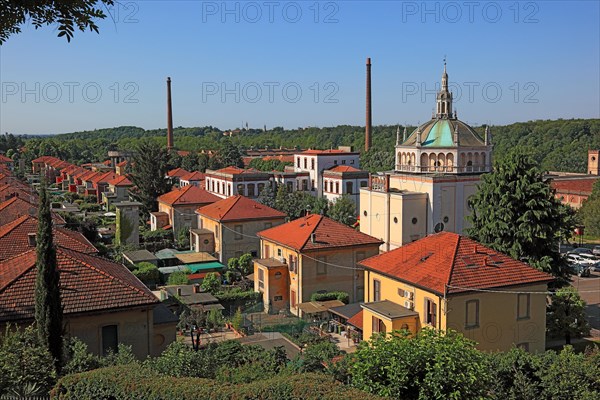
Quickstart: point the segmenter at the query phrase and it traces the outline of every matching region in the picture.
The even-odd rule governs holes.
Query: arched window
[[[421,171],[427,171],[428,159],[428,155],[427,153],[423,153],[422,155],[421,153],[420,163]]]
[[[454,156],[452,153],[448,153],[446,156],[446,169],[448,172],[452,172],[454,168]]]

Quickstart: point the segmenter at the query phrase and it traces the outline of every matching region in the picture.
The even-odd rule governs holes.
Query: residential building
[[[187,230],[197,228],[197,219],[195,212],[198,208],[218,201],[220,198],[197,186],[192,185],[178,188],[158,197],[158,212],[151,213],[151,230],[161,229],[173,229],[174,232],[178,232],[183,229]],[[161,225],[168,222],[166,225]]]
[[[214,249],[204,248],[203,250],[214,254],[224,266],[230,258],[237,257],[249,252],[254,257],[258,257],[260,244],[257,232],[283,224],[286,218],[285,214],[241,195],[237,195],[197,209],[198,219],[198,227],[213,233]],[[191,230],[191,243],[199,243],[201,237],[203,244],[207,239],[205,230],[199,233]],[[196,249],[201,248],[196,244]]]
[[[6,169],[10,171],[13,171],[14,169],[14,160],[2,154],[0,154],[0,165],[1,165]]]
[[[308,187],[310,192],[314,195],[319,197],[323,195],[323,172],[338,165],[347,165],[356,168],[360,168],[360,153],[352,151],[350,147],[341,147],[337,149],[325,150],[315,150],[311,149],[294,155],[294,171],[299,172],[308,172],[309,176]]]
[[[261,252],[261,259],[254,262],[254,276],[255,290],[262,292],[266,312],[276,312],[280,310],[287,310],[301,317],[300,303],[309,302],[314,293],[337,291],[347,292],[351,303],[361,301],[364,297],[364,284],[363,271],[356,263],[379,253],[380,240],[362,233],[322,215],[310,214],[305,217],[259,232]]]
[[[441,89],[437,95],[436,110],[429,121],[419,126],[408,136],[405,128],[402,137],[398,129],[395,150],[395,171],[371,175],[368,187],[360,189],[360,231],[380,238],[384,243],[382,251],[388,251],[435,232],[446,231],[461,233],[469,226],[467,218],[470,213],[468,198],[476,192],[481,174],[491,171],[491,159],[492,151],[491,134],[488,126],[483,137],[471,127],[458,119],[452,104],[453,98],[448,85],[448,75],[444,66]]]
[[[181,187],[191,185],[197,186],[203,189],[204,189],[204,186],[205,176],[202,172],[195,171],[184,175],[180,177],[179,181]]]
[[[554,278],[522,262],[484,246],[466,237],[450,232],[440,232],[388,252],[361,261],[360,265],[365,268],[364,277],[365,293],[363,307],[363,337],[366,341],[375,333],[404,329],[414,333],[427,326],[441,330],[454,330],[477,342],[480,350],[505,351],[516,345],[532,352],[541,352],[545,350],[546,305],[547,284]]]
[[[114,204],[114,203],[118,202],[129,201],[129,190],[133,187],[133,183],[128,179],[126,175],[119,175],[113,179],[108,181],[108,190],[102,193],[102,203],[105,207],[108,212]]]
[[[190,172],[184,169],[180,168],[174,168],[176,169],[169,170],[167,173],[166,179],[168,179],[172,185],[178,185],[181,177],[190,174]]]
[[[253,169],[244,169],[232,166],[216,170],[206,170],[205,175],[205,187],[207,191],[221,198],[226,198],[238,195],[245,196],[249,198],[257,198],[262,191],[267,185],[271,185],[271,174]]]
[[[0,260],[4,260],[15,256],[23,252],[36,247],[36,239],[38,220],[36,217],[27,214],[22,216],[7,224],[0,226]],[[52,228],[54,244],[58,247],[63,247],[88,254],[96,254],[98,251],[81,233],[55,226]]]
[[[360,188],[364,188],[368,187],[369,179],[369,173],[349,165],[337,165],[322,172],[323,186],[323,197],[332,202],[334,202],[344,195],[348,195],[358,207],[360,199]]]
[[[131,346],[133,354],[139,359],[144,359],[148,356],[157,356],[174,340],[177,320],[159,308],[160,303],[150,290],[143,284],[124,266],[105,259],[63,248],[57,247],[57,261],[61,285],[61,295],[66,335],[81,339],[92,353],[105,356],[110,351],[116,351],[118,343]],[[25,246],[19,255],[0,261],[0,325],[28,325],[34,321],[35,310],[36,250]]]
[[[18,196],[16,196],[0,203],[0,226],[7,224],[25,215],[37,216],[37,205],[30,202]],[[52,211],[52,218],[55,226],[64,226],[66,223],[64,219],[58,214]]]
[[[121,162],[116,164],[115,169],[115,173],[116,171],[117,175],[126,175],[128,172],[129,167],[128,165],[129,161],[125,160]]]

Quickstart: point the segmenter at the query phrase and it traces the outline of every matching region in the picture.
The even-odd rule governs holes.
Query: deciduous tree
[[[579,337],[589,334],[590,329],[585,312],[586,303],[581,298],[575,288],[568,286],[558,290],[551,296],[551,303],[548,307],[547,314],[547,320],[548,330],[551,335],[564,337],[566,344],[570,344],[573,337]]]

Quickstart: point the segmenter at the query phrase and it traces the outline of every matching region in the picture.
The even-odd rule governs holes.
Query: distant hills
[[[542,168],[555,171],[585,172],[587,163],[587,149],[600,149],[600,119],[561,119],[523,122],[500,126],[491,126],[495,157],[501,157],[507,150],[517,146],[522,146],[530,150]],[[45,138],[32,138],[27,141],[27,148],[33,153],[41,151],[55,151],[54,155],[74,162],[97,161],[106,157],[106,152],[110,149],[132,149],[140,140],[166,140],[166,129],[145,130],[139,127],[123,126],[90,131],[67,133]],[[357,150],[362,151],[364,144],[364,127],[359,126],[341,125],[336,127],[289,129],[278,127],[265,131],[258,129],[243,130],[235,133],[231,138],[234,143],[243,148],[277,148],[281,147],[320,148],[335,148],[341,145],[352,146]],[[176,147],[181,150],[219,149],[221,141],[229,137],[216,127],[208,126],[188,128],[180,127],[174,129]],[[373,148],[365,163],[368,168],[383,168],[393,160],[393,150],[396,139],[397,126],[374,126],[373,131]],[[484,127],[474,127],[483,134]],[[411,133],[415,127],[409,126],[408,129]],[[368,162],[375,157],[377,162]]]

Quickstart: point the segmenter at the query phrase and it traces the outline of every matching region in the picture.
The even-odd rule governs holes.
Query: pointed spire
[[[403,142],[405,142],[407,138],[407,128],[405,124],[403,132]]]
[[[484,141],[485,139],[485,145],[488,146],[492,145],[490,127],[489,129],[489,125],[486,125],[485,134]]]
[[[422,143],[421,140],[421,130],[420,125],[417,129],[416,136],[416,147],[420,147]]]
[[[398,124],[397,128],[396,137],[397,135],[396,140],[396,145],[400,145],[400,129]]]
[[[457,147],[460,145],[459,140],[458,123],[456,123],[454,127],[453,138],[454,143]]]

